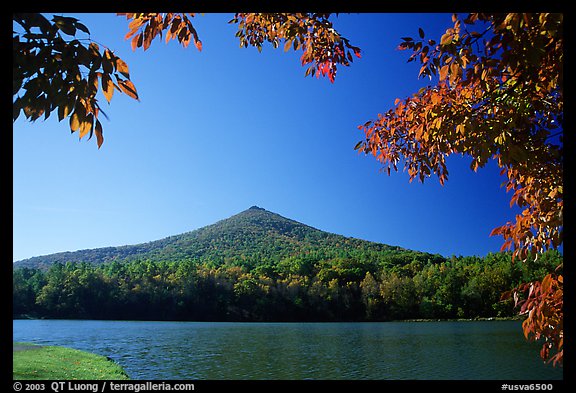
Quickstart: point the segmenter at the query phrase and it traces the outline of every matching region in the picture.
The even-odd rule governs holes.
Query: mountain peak
[[[378,251],[385,251],[396,248],[389,246],[346,237],[325,232],[254,205],[242,212],[213,224],[188,232],[149,242],[132,245],[66,252],[31,258],[16,262],[15,267],[48,267],[55,262],[83,262],[98,264],[113,261],[123,262],[146,259],[157,261],[196,260],[210,261],[217,264],[250,260],[253,265],[299,255],[314,254],[315,250],[332,250],[335,255],[345,255],[359,249]]]

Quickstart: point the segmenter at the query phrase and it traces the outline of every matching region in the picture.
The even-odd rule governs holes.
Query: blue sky
[[[110,120],[102,119],[105,142],[99,150],[95,140],[85,141],[70,133],[67,120],[59,123],[55,114],[47,120],[29,124],[22,115],[13,125],[13,261],[63,251],[141,243],[200,228],[256,205],[328,232],[445,255],[482,255],[500,250],[502,238],[488,236],[493,228],[513,219],[518,210],[511,208],[497,166],[492,163],[475,173],[469,169],[469,158],[451,157],[448,161],[449,179],[443,188],[433,176],[423,184],[416,181],[409,183],[406,171],[387,175],[372,156],[359,155],[353,148],[363,135],[356,127],[393,107],[394,99],[406,97],[432,81],[417,79],[418,64],[405,62],[410,54],[395,49],[404,36],[416,37],[421,26],[428,37],[438,39],[451,22],[450,14],[340,14],[334,21],[335,28],[363,51],[350,67],[340,67],[334,85],[326,78],[304,77],[305,68],[300,65],[300,53],[265,46],[260,54],[256,48],[240,48],[235,25],[227,24],[233,14],[206,14],[193,20],[204,46],[200,53],[192,45],[186,50],[175,42],[154,41],[149,50],[133,52],[124,37],[128,21],[113,14],[72,14],[90,28],[92,40],[108,47],[129,64],[131,77],[141,98],[140,103],[116,92],[109,106],[102,95],[99,99]]]

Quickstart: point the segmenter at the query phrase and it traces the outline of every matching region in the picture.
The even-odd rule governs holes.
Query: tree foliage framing
[[[448,28],[439,41],[425,40],[425,32],[419,28],[419,41],[406,36],[398,49],[413,51],[408,61],[420,60],[419,77],[438,76],[438,84],[424,88],[405,100],[397,99],[394,108],[359,127],[365,134],[365,139],[356,145],[357,150],[374,156],[390,170],[398,170],[398,163],[403,162],[411,181],[417,177],[422,182],[434,173],[442,185],[449,177],[445,158],[453,153],[472,157],[471,168],[475,171],[491,160],[495,160],[508,180],[504,183],[507,191],[513,191],[510,203],[523,209],[514,221],[493,229],[490,235],[501,235],[505,239],[502,250],[513,249],[513,255],[522,259],[562,245],[563,238],[563,15],[550,13],[532,14],[493,14],[471,13],[463,20],[453,14],[453,27]],[[563,278],[561,266],[558,271],[516,290],[527,294],[519,312],[528,315],[523,325],[525,337],[544,338],[542,357],[557,363],[563,360]]]
[[[372,155],[390,171],[403,162],[411,181],[417,178],[421,181],[435,173],[442,185],[449,178],[445,158],[453,153],[472,157],[471,168],[475,171],[491,160],[496,161],[507,178],[506,189],[513,192],[510,203],[523,209],[514,222],[509,222],[493,230],[491,235],[501,235],[505,239],[501,250],[512,249],[514,256],[522,259],[562,245],[563,236],[563,15],[558,13],[502,14],[470,13],[464,20],[453,14],[453,24],[438,41],[426,39],[423,29],[418,29],[419,39],[404,37],[398,49],[413,51],[408,61],[420,61],[419,77],[438,77],[438,84],[422,89],[410,97],[396,100],[394,108],[359,127],[366,137],[354,147],[360,152]],[[109,103],[115,89],[137,100],[138,95],[125,62],[107,48],[103,49],[89,37],[89,30],[75,18],[54,16],[51,22],[39,14],[13,14],[13,20],[24,31],[13,34],[13,120],[17,119],[22,111],[30,122],[57,110],[59,121],[69,118],[71,132],[79,131],[80,138],[96,133],[98,148],[103,144],[102,126],[98,118],[102,111],[96,98],[99,87]],[[362,52],[333,28],[329,13],[237,13],[230,22],[238,24],[237,36],[241,47],[255,46],[260,51],[264,42],[269,42],[275,48],[283,44],[284,50],[302,50],[301,63],[308,66],[304,75],[326,76],[333,83],[339,65],[347,66]],[[514,296],[521,312],[527,315],[523,327],[526,338],[545,338],[541,356],[561,365],[563,357],[563,278],[561,265],[557,271],[506,293],[504,297]],[[130,21],[127,36],[134,51],[141,46],[145,51],[154,39],[165,32],[166,42],[175,39],[186,48],[192,40],[198,50],[202,50],[202,43],[191,21],[195,14],[161,13],[121,13]],[[78,31],[88,34],[88,38],[65,40],[63,36],[75,37]]]

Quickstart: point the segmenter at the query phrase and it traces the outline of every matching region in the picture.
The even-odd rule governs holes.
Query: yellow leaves
[[[436,130],[440,130],[442,125],[443,120],[443,116],[439,116],[435,118],[432,123],[432,127],[436,129]]]
[[[74,132],[78,130],[80,126],[80,119],[78,113],[79,112],[74,112],[70,118],[70,128],[72,132]]]
[[[89,85],[91,85],[91,88],[95,93],[98,89],[98,77],[102,74],[99,72],[91,72],[88,77],[89,81]]]
[[[446,32],[441,38],[440,45],[447,45],[451,43],[452,43],[453,37],[452,29],[447,29],[450,30]]]
[[[102,126],[95,113],[89,113],[85,114],[86,109],[80,104],[73,113],[70,117],[70,126],[71,132],[79,131],[79,138],[81,139],[87,135],[89,135],[89,140],[92,136],[93,132],[96,132],[98,148],[100,148],[103,142],[103,135]]]
[[[456,127],[456,132],[460,134],[462,136],[464,136],[466,131],[466,127],[465,124],[458,124]]]
[[[496,143],[498,145],[504,145],[506,142],[507,137],[506,132],[503,132],[499,134],[494,138],[494,143]]]
[[[73,105],[70,103],[61,103],[58,108],[58,117],[59,121],[61,121],[69,115],[73,108]]]
[[[140,28],[141,25],[145,23],[145,19],[135,18],[130,21],[128,28],[131,30],[126,34],[125,39],[126,39],[130,38],[134,33],[136,31]],[[131,18],[133,14],[129,14]]]
[[[561,185],[559,186],[554,188],[548,193],[548,197],[551,198],[557,198],[558,196],[562,197],[563,191],[563,186]]]
[[[88,117],[86,114],[86,109],[81,101],[78,101],[74,111],[70,118],[70,128],[72,133],[80,130],[80,139],[89,132],[91,128],[91,124],[93,119],[93,115],[91,113]],[[88,126],[87,122],[90,122],[90,126]]]
[[[90,114],[83,119],[79,126],[79,135],[80,139],[81,139],[90,132],[91,132],[94,118],[93,114]]]
[[[415,129],[415,135],[416,139],[420,140],[421,139],[423,134],[424,134],[424,124],[419,124]]]
[[[114,85],[109,75],[105,73],[101,76],[102,91],[109,104],[111,100],[114,92]]]

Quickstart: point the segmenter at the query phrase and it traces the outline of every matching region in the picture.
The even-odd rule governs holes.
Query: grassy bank
[[[36,379],[61,380],[124,380],[129,379],[122,367],[103,356],[68,348],[52,346],[41,346],[25,343],[13,343],[13,379],[31,380]]]

